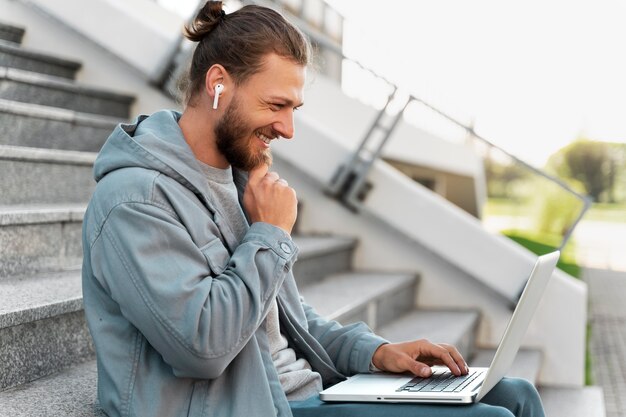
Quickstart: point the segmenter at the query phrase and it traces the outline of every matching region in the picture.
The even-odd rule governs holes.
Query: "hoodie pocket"
[[[200,250],[206,258],[210,268],[214,275],[219,275],[223,273],[227,266],[230,258],[230,254],[219,238],[216,238],[211,241],[200,249]]]

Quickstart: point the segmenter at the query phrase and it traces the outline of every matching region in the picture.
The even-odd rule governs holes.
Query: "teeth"
[[[272,139],[262,134],[257,132],[256,135],[259,138],[265,143],[269,145]]]

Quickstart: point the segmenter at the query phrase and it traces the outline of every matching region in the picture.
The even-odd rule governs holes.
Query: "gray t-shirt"
[[[288,347],[288,341],[280,331],[279,315],[276,300],[274,300],[265,322],[272,358],[278,374],[280,382],[289,401],[303,400],[319,393],[322,389],[322,382],[320,374],[313,371],[310,364],[304,358],[297,358],[294,350]],[[238,199],[238,194],[234,182],[231,168],[223,169],[215,168],[198,161],[202,170],[207,178],[209,188],[215,197],[214,203],[215,207],[226,220],[229,226],[240,242],[243,238],[249,226]]]

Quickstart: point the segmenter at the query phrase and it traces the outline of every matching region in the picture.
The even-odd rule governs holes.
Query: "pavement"
[[[588,283],[589,305],[589,322],[591,326],[590,350],[592,361],[592,373],[593,383],[602,387],[604,391],[606,411],[607,417],[626,417],[626,272],[606,269],[586,268],[583,271],[583,279]]]
[[[588,285],[589,304],[588,319],[591,326],[591,335],[589,345],[592,363],[592,374],[593,384],[603,387],[607,417],[626,417],[626,223],[621,223],[583,220],[574,231],[574,236],[577,262],[583,266],[583,279]]]
[[[626,223],[607,222],[584,220],[576,227],[573,238],[575,245],[577,263],[588,267],[599,269],[605,269],[617,271],[626,271]]]

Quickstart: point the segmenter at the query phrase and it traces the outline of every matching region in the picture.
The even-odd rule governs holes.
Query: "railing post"
[[[356,175],[358,175],[359,166],[363,164],[362,153],[377,127],[380,123],[396,94],[397,89],[394,85],[393,90],[389,96],[385,105],[379,112],[376,117],[372,122],[367,132],[364,136],[359,146],[352,155],[345,165],[340,166],[332,181],[326,189],[326,194],[342,199],[351,188],[350,184],[354,181]]]
[[[176,38],[176,40],[171,43],[167,53],[161,61],[159,65],[151,76],[150,79],[150,83],[161,90],[163,90],[176,65],[176,59],[181,51],[181,47],[185,38],[181,29],[181,31]],[[199,10],[204,6],[206,0],[200,0],[196,6],[193,13],[192,13],[187,22],[188,25],[192,23]]]

